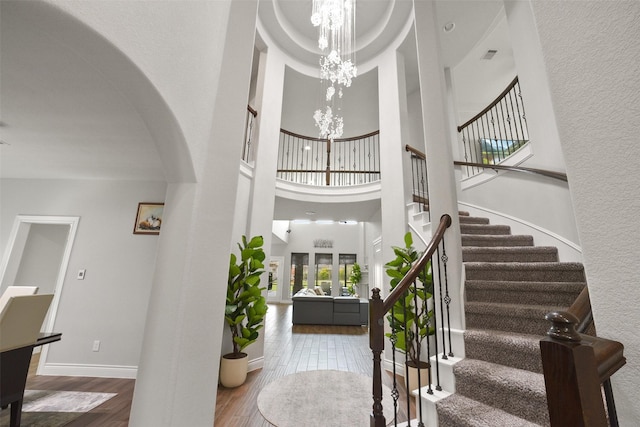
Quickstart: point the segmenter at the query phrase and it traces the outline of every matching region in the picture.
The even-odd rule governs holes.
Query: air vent
[[[486,60],[490,60],[494,57],[497,52],[497,50],[488,50],[482,58],[482,59]]]

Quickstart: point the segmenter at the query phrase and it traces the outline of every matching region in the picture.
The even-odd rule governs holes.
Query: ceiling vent
[[[490,60],[494,57],[497,52],[497,50],[489,50],[484,54],[485,55],[481,58],[485,60]]]

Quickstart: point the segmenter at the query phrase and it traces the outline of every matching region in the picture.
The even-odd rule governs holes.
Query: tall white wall
[[[7,240],[14,220],[17,214],[79,216],[80,220],[55,324],[55,330],[63,333],[63,340],[50,346],[45,373],[68,375],[104,376],[107,372],[114,377],[135,377],[141,349],[147,307],[155,264],[158,235],[133,235],[133,229],[138,203],[142,201],[163,202],[167,184],[159,182],[42,180],[26,180],[4,179],[1,183],[2,189],[0,200],[0,250],[7,251]],[[86,280],[76,280],[76,272],[86,268]],[[92,352],[93,340],[101,340],[100,352]]]
[[[640,150],[637,134],[640,127],[640,74],[637,69],[640,59],[640,3],[636,1],[598,2],[576,2],[533,1],[523,2],[535,22],[550,88],[552,101],[570,183],[596,326],[599,335],[624,343],[627,365],[611,377],[621,426],[640,426],[640,391],[637,386],[640,381],[640,312],[637,307],[640,296],[639,286],[640,230],[637,226],[640,180],[638,165]]]
[[[289,240],[288,244],[283,246],[281,254],[285,256],[285,265],[284,284],[289,284],[291,279],[291,253],[309,253],[309,273],[308,277],[311,288],[315,279],[315,254],[332,254],[333,265],[332,272],[332,295],[337,295],[340,288],[338,283],[339,279],[339,254],[356,254],[357,261],[362,267],[364,259],[364,237],[362,224],[355,225],[337,224],[302,224],[291,222],[290,227]],[[314,248],[314,241],[318,239],[333,241],[333,248]]]

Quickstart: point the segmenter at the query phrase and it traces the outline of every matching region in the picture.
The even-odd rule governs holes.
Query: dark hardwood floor
[[[372,372],[372,357],[368,345],[368,331],[367,327],[347,326],[307,326],[291,324],[292,306],[285,304],[270,304],[264,330],[265,337],[264,368],[248,373],[247,382],[238,388],[229,389],[219,386],[215,410],[215,427],[258,427],[271,425],[261,416],[256,403],[257,397],[263,387],[277,378],[302,371],[326,369],[350,371],[370,376]],[[32,361],[32,366],[27,382],[27,389],[106,392],[117,393],[115,397],[66,425],[70,427],[106,426],[113,427],[127,427],[135,380],[79,377],[34,376],[37,360],[37,354]],[[392,375],[384,370],[383,384],[392,387]],[[400,418],[406,421],[406,402],[400,405]],[[405,395],[403,380],[399,377],[398,386],[401,396]]]

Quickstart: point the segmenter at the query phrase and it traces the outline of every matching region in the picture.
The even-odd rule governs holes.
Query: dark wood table
[[[21,416],[23,399],[29,367],[34,347],[40,346],[61,340],[62,333],[50,332],[52,333],[41,333],[38,338],[35,344],[30,345],[2,352],[0,352],[0,407],[5,408],[11,405],[10,422],[10,427],[19,427],[21,422]]]

